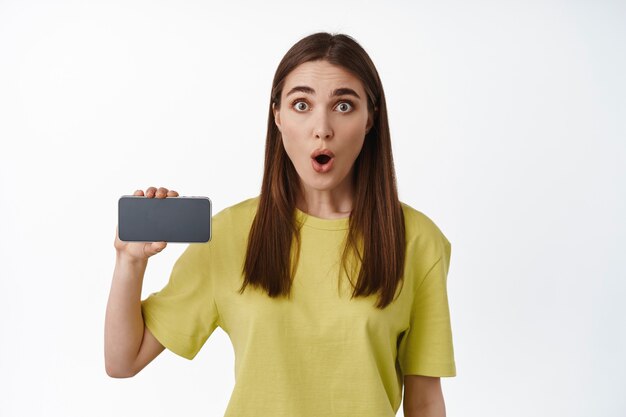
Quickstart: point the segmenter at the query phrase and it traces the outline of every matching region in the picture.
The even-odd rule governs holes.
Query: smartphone
[[[188,243],[197,243],[208,242],[211,238],[211,200],[207,197],[186,197],[148,198],[144,196],[137,196],[125,195],[120,198],[118,204],[118,232],[120,240],[134,242],[159,242],[157,241]]]

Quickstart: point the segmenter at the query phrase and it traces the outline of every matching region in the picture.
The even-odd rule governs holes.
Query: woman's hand
[[[116,226],[116,233],[114,245],[118,255],[132,261],[146,261],[152,256],[162,251],[167,246],[167,242],[163,241],[159,242],[124,242],[119,239],[118,226]],[[145,196],[148,198],[157,198],[178,197],[179,195],[176,191],[167,189],[163,187],[158,188],[154,187],[149,187],[146,191]],[[134,196],[144,196],[144,192],[142,190],[138,190],[133,193]]]

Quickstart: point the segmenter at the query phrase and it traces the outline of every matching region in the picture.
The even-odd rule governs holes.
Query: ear
[[[281,128],[280,113],[280,109],[276,108],[275,103],[272,103],[272,110],[274,115],[275,123],[279,130],[280,132]]]
[[[374,123],[374,118],[377,113],[378,109],[377,107],[376,107],[373,112],[368,112],[368,120],[366,126],[366,133],[368,133]]]

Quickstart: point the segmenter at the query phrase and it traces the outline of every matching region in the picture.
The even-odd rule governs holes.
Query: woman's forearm
[[[142,282],[148,261],[142,262],[131,261],[118,253],[116,260],[115,268],[105,318],[105,362],[107,373],[111,376],[129,376],[132,369],[132,364],[137,356],[144,332],[144,323],[141,311],[141,299]]]
[[[404,410],[404,417],[446,417],[445,404],[443,398],[439,401],[434,401],[409,410]]]

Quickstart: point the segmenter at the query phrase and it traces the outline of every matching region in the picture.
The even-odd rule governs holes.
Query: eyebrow
[[[337,96],[348,95],[356,97],[357,99],[361,99],[359,95],[352,89],[343,87],[345,88],[339,88],[332,91],[329,97],[333,97]],[[294,93],[298,92],[302,92],[308,94],[315,95],[316,93],[314,89],[308,86],[296,86],[287,93],[286,97]]]

